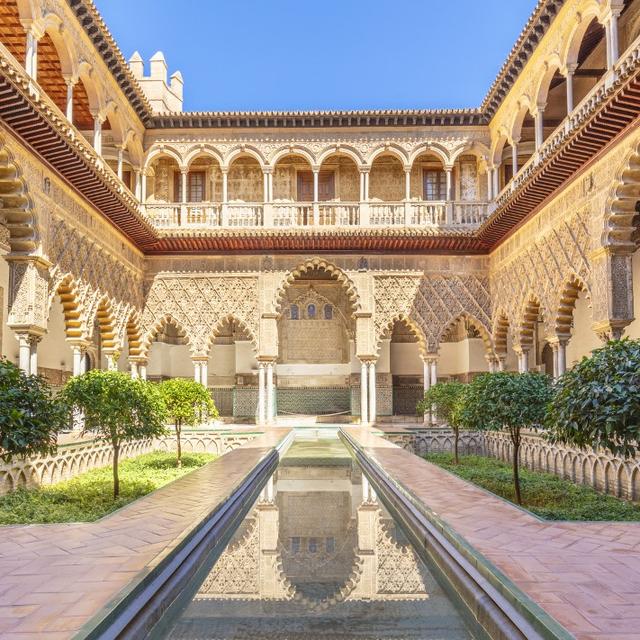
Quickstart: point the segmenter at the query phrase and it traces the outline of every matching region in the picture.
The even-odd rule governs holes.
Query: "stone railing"
[[[352,227],[425,226],[451,228],[476,228],[489,216],[489,205],[485,202],[455,201],[421,201],[377,202],[323,202],[317,203],[301,202],[247,203],[148,203],[144,206],[147,218],[157,229],[168,230],[182,228],[196,228],[200,229],[249,227],[260,228]]]
[[[60,445],[57,452],[51,456],[30,458],[25,460],[16,459],[10,463],[0,465],[0,496],[20,487],[33,487],[53,484],[73,477],[91,469],[110,465],[112,460],[112,449],[109,444],[92,440]],[[221,455],[254,438],[260,432],[241,432],[204,430],[183,431],[182,440],[182,452],[209,453]],[[176,447],[175,436],[169,435],[155,440],[143,440],[124,444],[121,449],[120,459],[130,458],[153,451],[174,451]]]
[[[600,492],[635,501],[640,500],[640,456],[627,460],[616,457],[606,452],[591,449],[581,450],[566,446],[550,444],[538,434],[529,431],[523,437],[520,452],[520,462],[523,467],[536,471],[553,474],[578,484],[585,484]],[[396,432],[388,431],[383,436],[398,445],[419,455],[453,451],[453,431],[447,428],[413,428]],[[512,462],[512,445],[508,434],[497,432],[474,432],[460,431],[459,450],[461,454],[487,455],[508,463]]]

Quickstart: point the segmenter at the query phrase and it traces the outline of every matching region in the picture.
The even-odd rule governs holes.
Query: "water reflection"
[[[276,639],[351,638],[454,639],[471,638],[457,612],[388,513],[378,501],[367,480],[338,441],[295,442],[254,506],[169,633],[169,638],[271,638]]]

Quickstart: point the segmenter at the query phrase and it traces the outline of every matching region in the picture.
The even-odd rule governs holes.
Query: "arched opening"
[[[147,379],[151,381],[159,381],[179,377],[194,378],[194,367],[188,345],[186,333],[173,319],[167,318],[163,322],[155,335],[148,352]]]
[[[532,297],[527,302],[524,306],[521,317],[518,342],[522,352],[526,353],[526,369],[545,372],[545,363],[543,351],[548,342],[544,327],[544,319],[540,303],[537,299]],[[550,373],[554,373],[552,368]]]
[[[370,221],[371,225],[383,225],[404,224],[404,215],[405,209],[403,200],[405,195],[405,183],[403,163],[395,154],[385,152],[375,157],[372,163],[369,175],[369,186],[368,193],[369,199]]]
[[[513,147],[509,140],[505,139],[502,149],[498,156],[497,161],[500,165],[499,170],[499,190],[502,190],[511,180],[519,168],[516,161],[516,166],[514,167]]]
[[[510,324],[506,315],[500,313],[495,324],[493,333],[495,349],[496,354],[501,362],[501,366],[504,371],[517,371],[518,367],[518,361],[513,346],[513,333],[510,328]]]
[[[70,79],[71,72],[70,68],[63,70],[61,59],[55,44],[50,34],[46,32],[38,43],[37,63],[38,67],[37,72],[37,82],[64,115],[66,114],[67,102],[67,87],[64,76],[65,75]]]
[[[475,320],[466,316],[462,316],[456,319],[447,329],[440,340],[438,367],[438,378],[468,382],[479,373],[487,372],[489,368],[487,360],[486,333],[483,338],[482,330]]]
[[[346,154],[337,152],[331,154],[323,159],[320,170],[320,177],[327,176],[324,180],[328,187],[321,189],[319,185],[320,202],[319,209],[319,225],[354,225],[358,224],[360,192],[360,172],[354,158]]]
[[[217,409],[222,417],[233,416],[241,418],[250,418],[256,415],[258,386],[257,374],[258,366],[252,336],[236,319],[228,318],[216,330],[209,353],[207,385],[211,390]]]
[[[93,146],[94,140],[94,114],[98,114],[99,106],[93,83],[89,77],[83,74],[73,88],[73,93],[72,122],[82,134],[89,144]],[[107,121],[102,124],[102,130],[109,130],[110,126]]]
[[[8,50],[20,64],[24,65],[26,56],[26,34],[20,20],[21,16],[19,11],[17,2],[14,0],[8,0],[0,4],[0,41]]]
[[[607,69],[606,36],[604,26],[594,17],[585,28],[579,27],[575,33],[569,49],[567,60],[567,66],[575,69],[573,76],[573,87],[574,105],[578,105],[590,92],[604,75]]]
[[[17,337],[8,325],[9,312],[10,274],[10,265],[4,258],[0,256],[0,354],[12,362],[17,365],[19,361],[18,344]]]
[[[180,203],[182,176],[178,162],[173,155],[162,152],[152,159],[147,168],[145,208],[147,216],[153,219],[156,224],[163,226],[178,226],[180,222]]]
[[[443,161],[441,157],[431,152],[427,151],[416,157],[411,166],[410,199],[414,199],[431,202],[443,202],[450,199],[447,190],[447,178]],[[454,167],[452,178],[453,180],[457,179],[457,171]]]
[[[519,136],[514,138],[517,140],[517,149],[518,169],[525,165],[533,155],[535,151],[535,120],[531,113],[527,110],[523,118]]]
[[[233,159],[229,167],[227,179],[227,187],[228,203],[227,207],[230,226],[260,226],[262,214],[262,205],[264,198],[264,178],[261,165],[255,157],[247,154],[240,154]]]
[[[273,169],[272,182],[272,192],[274,224],[278,226],[305,226],[313,223],[313,208],[312,204],[315,200],[314,188],[314,177],[311,165],[307,157],[296,153],[289,153],[279,157]],[[323,171],[318,177],[318,191],[317,198],[330,199],[333,195],[335,186],[332,176]]]
[[[424,368],[421,356],[420,341],[415,329],[405,320],[396,320],[382,338],[380,342],[380,354],[377,366],[378,376],[390,377],[392,389],[392,415],[415,416],[417,403],[421,400],[424,394],[423,374]],[[381,416],[380,410],[380,406],[377,414]]]
[[[547,139],[552,132],[558,127],[567,115],[567,80],[557,68],[548,80],[543,80],[544,84],[538,99],[540,103],[545,104],[543,119],[543,141]]]
[[[623,52],[629,48],[640,35],[640,5],[632,0],[625,0],[623,11],[618,21],[619,29],[620,51]]]
[[[68,300],[68,293],[63,286],[57,292],[52,301],[47,324],[47,331],[38,346],[38,372],[44,376],[54,389],[60,389],[73,374],[73,351],[68,341],[70,334],[71,327],[75,324],[71,314],[73,313],[72,308]]]
[[[357,374],[360,366],[355,357],[353,305],[345,288],[330,272],[321,267],[309,269],[297,275],[284,291],[284,295],[280,305],[281,315],[278,321],[279,355],[277,363],[277,407],[279,415],[303,414],[310,415],[330,414],[347,415],[351,410],[351,389],[360,383]]]

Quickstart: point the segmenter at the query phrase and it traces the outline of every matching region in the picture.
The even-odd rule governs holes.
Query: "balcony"
[[[174,229],[211,229],[266,228],[277,229],[319,227],[374,227],[424,227],[448,229],[476,229],[486,220],[491,210],[490,204],[485,202],[453,201],[400,201],[396,202],[331,202],[311,203],[307,202],[275,203],[219,203],[209,202],[187,203],[149,203],[143,206],[146,218],[158,230],[169,232]]]

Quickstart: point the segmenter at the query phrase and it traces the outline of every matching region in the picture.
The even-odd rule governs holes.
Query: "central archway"
[[[355,323],[356,297],[353,287],[344,274],[328,265],[319,263],[305,265],[292,273],[278,294],[278,339],[279,349],[276,367],[278,376],[276,402],[279,416],[300,415],[346,416],[351,413],[351,396],[359,366],[355,358]]]

